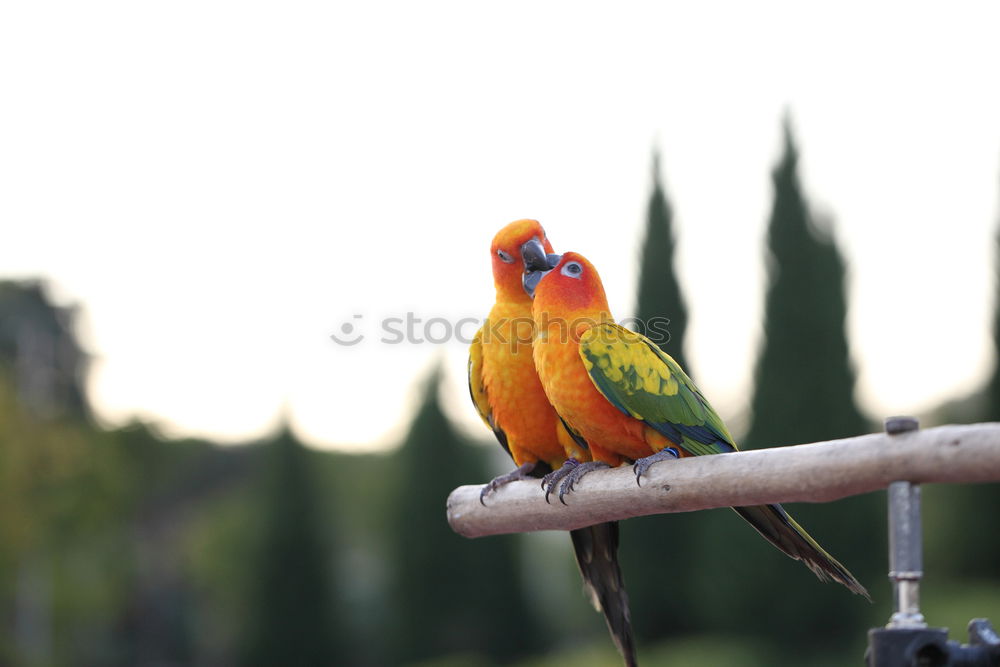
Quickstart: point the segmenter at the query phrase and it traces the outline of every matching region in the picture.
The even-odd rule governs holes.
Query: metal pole
[[[893,585],[894,611],[886,627],[870,629],[868,634],[869,642],[864,661],[868,667],[1000,667],[1000,639],[985,619],[974,620],[969,627],[970,645],[966,646],[948,640],[946,628],[928,628],[919,608],[919,586],[923,572],[920,486],[908,481],[895,481],[888,486],[890,579]],[[913,417],[891,417],[885,421],[885,431],[891,436],[899,436],[919,430],[919,422]]]
[[[887,627],[896,629],[928,627],[919,609],[919,584],[923,573],[920,486],[906,481],[895,481],[888,487],[890,572],[889,577],[893,584],[894,594],[894,610]],[[890,436],[914,431],[919,428],[918,420],[911,417],[892,417],[886,420],[885,429]]]

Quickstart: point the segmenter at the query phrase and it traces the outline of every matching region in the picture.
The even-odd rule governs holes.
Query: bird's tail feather
[[[576,558],[586,589],[596,609],[604,614],[611,635],[627,666],[633,667],[637,665],[628,598],[617,556],[619,537],[618,522],[609,522],[570,531]]]
[[[735,511],[748,522],[767,540],[793,559],[800,560],[812,570],[821,581],[831,579],[842,584],[854,593],[859,594],[871,601],[870,595],[861,583],[840,563],[827,552],[778,504],[770,504],[747,507],[733,507]]]

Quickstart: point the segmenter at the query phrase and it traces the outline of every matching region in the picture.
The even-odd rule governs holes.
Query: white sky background
[[[693,374],[727,420],[745,413],[762,303],[764,228],[772,198],[770,171],[778,155],[781,114],[790,108],[802,154],[801,176],[818,212],[831,215],[851,267],[849,332],[860,371],[859,397],[873,416],[918,411],[976,388],[990,369],[989,337],[1000,170],[1000,7],[995,3],[838,3],[820,11],[800,3],[651,3],[507,2],[489,9],[478,3],[199,2],[8,2],[0,10],[0,277],[46,276],[60,301],[82,303],[85,342],[97,357],[89,385],[101,418],[114,425],[134,416],[158,422],[170,433],[239,440],[264,434],[286,405],[299,432],[316,446],[373,447],[393,442],[406,424],[417,381],[442,354],[448,361],[455,415],[476,419],[463,388],[464,345],[378,345],[377,319],[413,310],[419,318],[483,316],[493,300],[487,247],[495,230],[516,217],[538,217],[559,250],[581,250],[599,266],[617,317],[631,316],[652,149],[658,145],[680,245],[680,274],[692,319],[687,341]],[[349,349],[327,338],[346,320],[356,321],[369,339]]]

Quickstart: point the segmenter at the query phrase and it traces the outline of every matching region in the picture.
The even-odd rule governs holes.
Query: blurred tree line
[[[600,617],[586,604],[565,535],[545,534],[466,540],[451,533],[444,519],[444,499],[454,486],[485,481],[510,465],[486,433],[475,443],[452,425],[442,407],[439,370],[423,380],[423,400],[399,449],[389,454],[355,455],[307,450],[287,427],[262,442],[223,447],[199,440],[167,440],[143,423],[110,430],[94,425],[82,386],[88,359],[74,336],[73,309],[54,306],[38,282],[0,282],[0,665],[38,665],[590,665],[619,664]],[[873,606],[835,585],[819,583],[805,567],[781,555],[727,509],[623,521],[621,555],[644,665],[859,665],[867,627],[883,624],[890,614],[883,493],[826,504],[793,506],[792,514],[872,591]],[[773,170],[773,205],[767,233],[764,327],[744,447],[776,446],[847,436],[879,428],[856,404],[854,370],[845,328],[847,264],[837,245],[832,221],[816,218],[797,177],[798,149],[786,120],[781,157]],[[926,583],[923,604],[929,620],[958,632],[973,615],[1000,616],[1000,537],[977,519],[1000,505],[1000,484],[960,487],[929,487],[925,492]],[[683,356],[687,309],[674,268],[677,235],[658,160],[654,157],[636,312],[637,318],[669,317],[669,336],[658,341],[697,378]],[[1000,420],[1000,367],[984,388],[925,417],[924,423]],[[993,336],[1000,359],[1000,307]]]

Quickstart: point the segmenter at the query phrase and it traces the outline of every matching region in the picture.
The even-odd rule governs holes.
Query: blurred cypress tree
[[[767,284],[763,347],[756,366],[751,430],[745,440],[746,447],[787,445],[857,435],[870,430],[853,397],[855,374],[850,362],[846,332],[845,262],[829,232],[815,225],[797,175],[798,154],[787,117],[783,127],[783,154],[772,174],[775,192],[768,232]],[[740,519],[714,512],[708,526],[708,545],[695,578],[703,591],[718,591],[702,600],[701,614],[735,630],[769,637],[784,647],[780,654],[796,657],[792,664],[802,664],[804,654],[787,650],[792,644],[821,653],[853,644],[864,645],[862,629],[873,623],[872,607],[837,584],[821,584],[805,567],[784,558],[747,526],[734,527]],[[789,508],[793,516],[826,548],[867,586],[878,586],[883,576],[885,554],[884,501],[880,495],[871,494],[828,504],[806,504]],[[725,572],[729,590],[720,590],[718,572]]]
[[[437,368],[423,387],[424,400],[396,457],[398,479],[392,534],[395,544],[391,552],[393,576],[390,602],[393,606],[394,622],[386,637],[392,645],[392,664],[400,664],[460,653],[485,655],[495,660],[506,660],[529,653],[539,646],[538,628],[522,592],[516,551],[517,537],[507,536],[468,540],[452,532],[445,518],[445,499],[456,486],[488,480],[485,448],[472,446],[457,432],[441,409],[439,394],[441,371]]]
[[[622,522],[620,556],[628,589],[635,632],[641,641],[649,642],[663,637],[696,630],[689,610],[698,593],[688,578],[674,576],[676,572],[664,563],[693,563],[700,525],[706,515],[699,513],[682,513],[637,518]],[[647,208],[646,233],[640,252],[641,262],[637,293],[636,323],[635,330],[648,336],[690,372],[683,351],[687,318],[686,307],[675,271],[675,240],[672,228],[672,210],[662,185],[658,151],[652,161],[652,187]],[[663,335],[663,324],[669,320],[669,336]]]
[[[854,401],[855,374],[850,359],[845,329],[847,309],[845,287],[845,263],[829,231],[816,225],[803,195],[797,173],[798,154],[787,118],[784,124],[784,154],[773,173],[775,199],[768,230],[767,289],[764,319],[764,345],[757,363],[752,404],[753,422],[745,441],[747,447],[787,445],[857,435],[868,431],[869,425]]]
[[[324,665],[341,664],[342,653],[333,611],[330,552],[323,536],[323,518],[319,516],[308,453],[286,427],[267,447],[265,463],[268,467],[263,503],[262,541],[255,590],[251,590],[251,602],[249,630],[244,644],[241,665]]]
[[[964,535],[975,538],[965,549],[959,547],[966,556],[961,566],[968,574],[985,576],[995,580],[1000,579],[1000,572],[996,566],[1000,561],[1000,535],[995,531],[975,531],[972,525],[967,525]],[[995,360],[993,372],[987,384],[984,411],[980,420],[1000,422],[1000,220],[998,220],[997,234],[995,238],[996,248],[993,342]],[[966,504],[970,512],[962,516],[973,516],[984,507],[1000,507],[1000,484],[993,484],[964,487],[969,497]]]
[[[978,530],[972,518],[982,513],[983,508],[1000,506],[1000,483],[974,485],[957,485],[948,489],[948,496],[942,500],[951,504],[953,517],[966,517],[964,521],[950,521],[950,526],[944,527],[949,538],[947,551],[953,562],[956,570],[971,578],[1000,579],[1000,532],[989,530]],[[982,400],[976,402],[980,407],[978,416],[975,421],[1000,421],[1000,222],[999,220],[995,240],[995,269],[993,331],[994,367],[983,392]]]
[[[995,360],[992,374],[987,382],[986,391],[986,399],[981,418],[984,421],[1000,421],[1000,220],[998,220],[997,232],[995,239],[995,272],[993,328],[993,347]]]
[[[647,208],[646,236],[640,251],[641,255],[636,314],[637,320],[635,330],[647,336],[674,358],[691,375],[684,353],[683,345],[687,322],[687,310],[674,269],[675,241],[672,226],[672,210],[664,191],[661,180],[659,152],[654,152],[652,170],[653,185]]]
[[[57,307],[49,297],[44,284],[36,280],[21,281],[0,281],[0,363],[10,367],[20,403],[37,416],[79,418],[89,415],[83,383],[89,360],[78,341],[75,333],[76,307]]]

